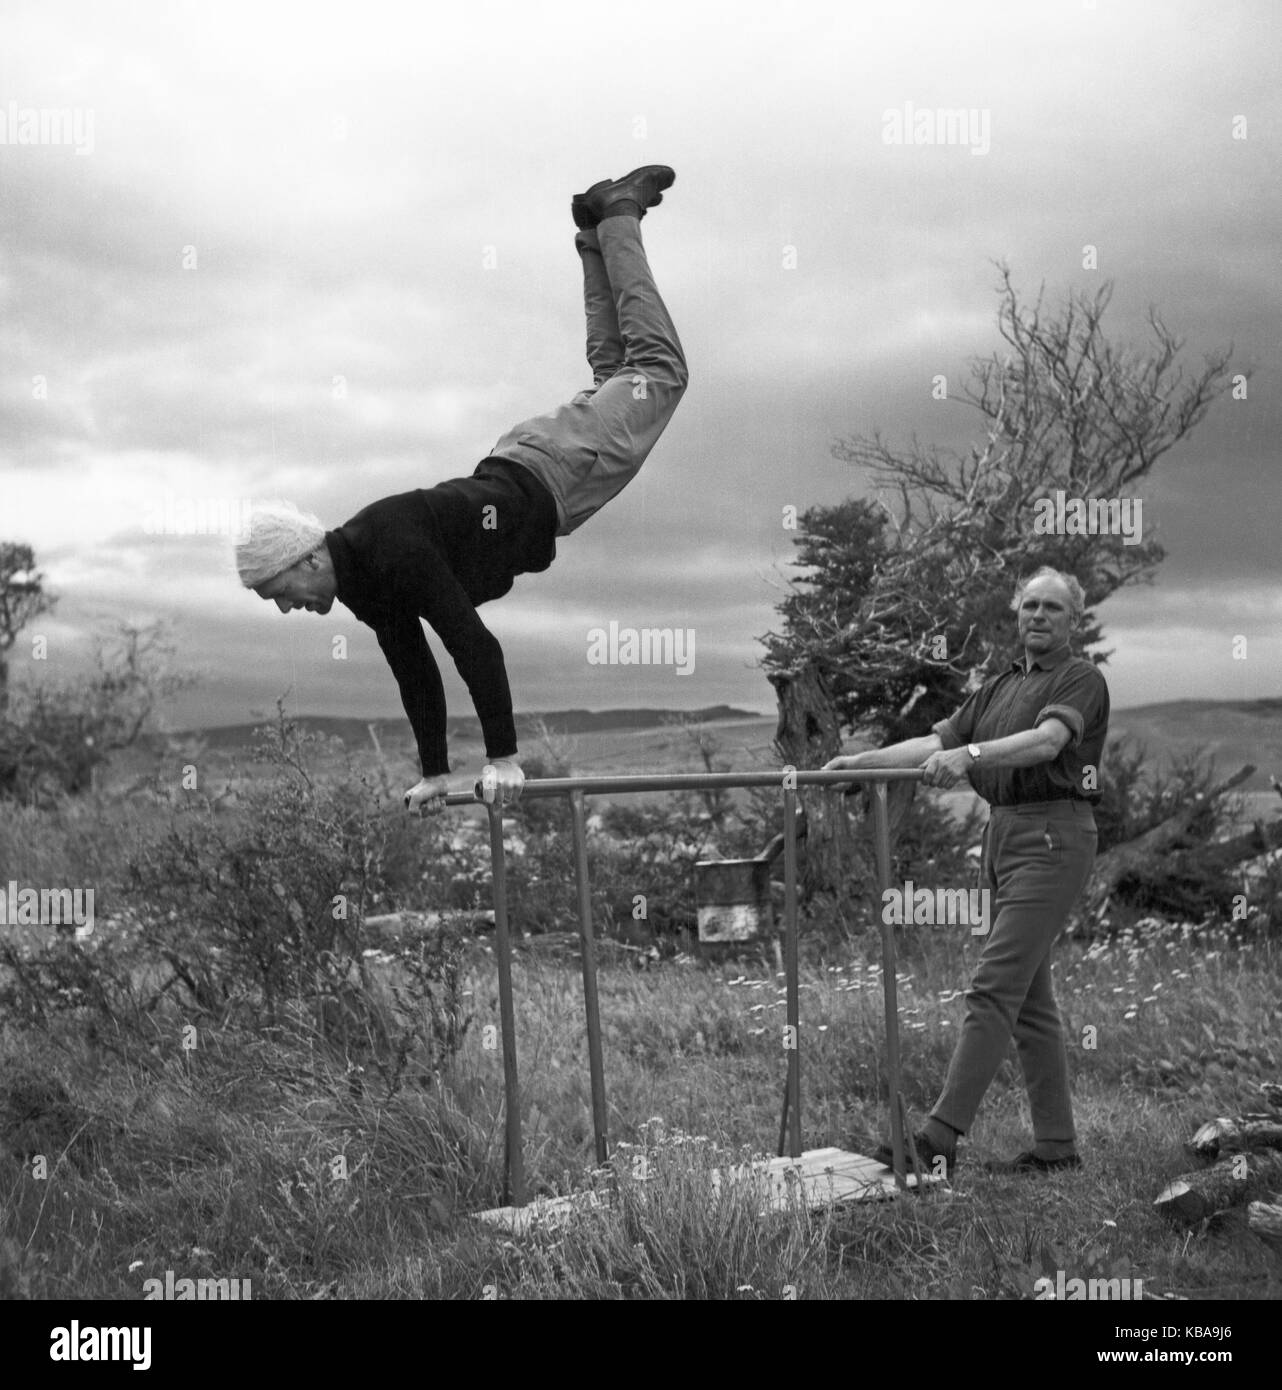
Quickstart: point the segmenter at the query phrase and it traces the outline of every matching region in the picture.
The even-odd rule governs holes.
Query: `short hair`
[[[1018,581],[1010,606],[1012,610],[1018,612],[1026,589],[1033,580],[1046,577],[1055,578],[1064,584],[1068,591],[1070,599],[1070,614],[1074,626],[1080,623],[1084,615],[1086,604],[1085,590],[1075,576],[1058,570],[1050,566],[1042,566],[1031,575]]]
[[[319,519],[286,501],[269,501],[251,507],[246,535],[235,544],[235,561],[240,580],[246,588],[255,588],[288,569],[314,550],[324,540],[325,530]]]

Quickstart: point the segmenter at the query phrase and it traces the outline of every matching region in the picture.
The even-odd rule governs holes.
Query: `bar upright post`
[[[488,807],[493,886],[505,1098],[505,1203],[519,1207],[525,1204],[523,1164],[511,965],[511,949],[507,905],[505,856],[503,840],[502,806],[490,802]]]
[[[588,1045],[594,1132],[597,1162],[603,1164],[608,1160],[607,1120],[597,982],[597,970],[592,919],[591,895],[587,855],[584,794],[580,788],[569,793],[573,831],[586,1022]]]
[[[894,929],[879,912],[882,947],[883,982],[893,1166],[898,1187],[906,1189],[903,1113],[902,1109],[897,997],[897,971]],[[878,903],[885,903],[885,891],[890,888],[891,869],[887,783],[879,780],[871,785],[878,886]]]
[[[799,1158],[802,1151],[799,992],[799,962],[797,880],[796,811],[797,794],[790,782],[785,782],[784,799],[784,826],[787,1012],[789,1149],[791,1158]]]

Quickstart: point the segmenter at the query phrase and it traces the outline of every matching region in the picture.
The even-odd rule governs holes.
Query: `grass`
[[[407,1074],[391,1094],[381,1075],[320,1041],[269,1044],[253,1034],[205,1031],[187,1052],[177,1036],[145,1066],[128,1066],[88,1042],[69,1019],[50,1037],[0,1033],[7,1150],[0,1162],[0,1291],[15,1297],[139,1298],[146,1278],[250,1278],[254,1298],[1030,1298],[1039,1275],[1062,1267],[1069,1278],[1125,1268],[1153,1294],[1251,1299],[1278,1296],[1278,1263],[1236,1213],[1208,1232],[1179,1233],[1154,1214],[1152,1198],[1172,1175],[1193,1165],[1179,1146],[1205,1118],[1257,1108],[1256,1082],[1278,1077],[1282,1034],[1275,944],[1205,941],[1178,930],[1060,948],[1056,986],[1072,1039],[1075,1104],[1085,1169],[1038,1180],[989,1177],[974,1160],[1027,1146],[1027,1111],[1017,1068],[1008,1062],[987,1097],[951,1191],[834,1211],[761,1216],[749,1185],[711,1191],[711,1170],[773,1146],[784,1080],[782,979],[760,962],[706,964],[679,956],[642,970],[628,963],[602,967],[600,985],[612,1160],[609,1175],[595,1171],[578,963],[522,949],[514,967],[526,1172],[531,1193],[553,1194],[609,1181],[617,1193],[609,1208],[516,1241],[467,1217],[503,1201],[503,1088],[492,950],[484,941],[473,946],[465,975],[473,1021],[458,1055],[439,1073]],[[805,946],[802,978],[804,1145],[863,1148],[885,1130],[880,968],[871,936],[835,947],[813,931]],[[899,974],[905,1097],[918,1114],[935,1098],[960,1021],[969,944],[938,930],[906,935]],[[33,1177],[32,1153],[46,1154],[48,1177]]]
[[[385,1017],[418,1009],[424,1046],[389,1062],[387,1041],[360,1035],[361,1014],[336,1028],[298,998],[270,1038],[254,1027],[252,1009],[222,1020],[162,1004],[133,1038],[123,1018],[54,1013],[43,1028],[0,1022],[0,1297],[140,1298],[147,1279],[249,1279],[254,1299],[549,1298],[761,1298],[1030,1299],[1041,1275],[1137,1277],[1151,1295],[1261,1299],[1279,1296],[1279,1258],[1246,1229],[1241,1208],[1207,1230],[1177,1231],[1154,1213],[1153,1198],[1172,1176],[1193,1166],[1181,1145],[1205,1119],[1259,1108],[1258,1082],[1278,1079],[1282,1040],[1276,940],[1150,924],[1110,940],[1060,945],[1055,984],[1068,1031],[1083,1170],[1034,1179],[991,1177],[978,1161],[1028,1146],[1027,1100],[1012,1057],[988,1093],[950,1190],[814,1213],[799,1205],[766,1217],[750,1181],[713,1188],[713,1172],[774,1149],[785,1075],[783,978],[767,955],[715,962],[603,950],[599,980],[611,1162],[596,1168],[579,962],[536,936],[518,945],[514,971],[525,1168],[530,1196],[594,1188],[613,1197],[603,1208],[516,1239],[469,1216],[504,1201],[504,1096],[493,944],[466,938],[459,985],[416,997],[393,953],[373,967]],[[828,920],[811,920],[803,930],[801,975],[803,1146],[868,1150],[888,1130],[880,941]],[[6,807],[0,823],[0,883],[96,883],[99,935],[147,916],[123,872],[137,844],[155,845],[175,813],[97,797],[48,813]],[[963,1014],[962,990],[980,943],[962,931],[901,929],[897,978],[905,1101],[919,1117],[938,1094]],[[482,844],[457,826],[435,842],[404,827],[376,850],[390,906],[470,895]],[[638,884],[671,921],[690,914],[685,881],[633,843],[595,846],[594,893],[601,916],[625,918]],[[568,928],[574,911],[563,836],[540,839],[529,823],[530,857],[513,861],[513,890],[525,919]],[[284,903],[333,848],[321,842],[332,820],[274,813],[270,803],[246,843],[300,856]],[[202,942],[224,905],[217,901],[181,901]],[[471,1018],[442,1045],[440,1025],[456,1004]],[[213,856],[227,819],[196,840]],[[660,845],[680,859],[689,848],[676,831]]]

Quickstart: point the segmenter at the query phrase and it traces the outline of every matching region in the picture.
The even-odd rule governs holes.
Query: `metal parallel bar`
[[[796,819],[796,792],[787,784],[784,791],[784,827],[787,1017],[789,1033],[788,1072],[787,1084],[790,1107],[789,1147],[791,1157],[798,1158],[801,1154],[801,1130],[799,980]]]
[[[871,783],[878,884],[882,890],[891,886],[887,782],[921,779],[920,769],[878,769],[874,772],[778,771],[747,773],[537,779],[524,783],[522,798],[565,795],[570,799],[574,839],[595,1138],[598,1162],[608,1158],[605,1098],[584,808],[585,795],[783,786],[784,801],[787,1010],[791,1042],[779,1141],[781,1156],[787,1139],[793,1158],[801,1155],[799,952],[797,899],[796,786],[828,786]],[[506,1113],[505,1156],[506,1200],[518,1207],[525,1203],[505,862],[501,806],[490,801],[488,810],[496,929]],[[900,1069],[894,930],[882,921],[883,977],[894,1167],[898,1184],[906,1188]],[[448,793],[446,806],[474,805],[485,800],[480,781],[471,792]]]
[[[758,787],[783,787],[785,772],[780,770],[736,773],[673,774],[669,775],[535,779],[525,782],[521,799],[567,794],[579,789],[588,795],[619,794],[653,791],[711,790]],[[798,786],[827,786],[905,780],[920,780],[920,769],[877,769],[873,771],[796,771],[787,775]],[[473,791],[447,793],[446,806],[468,805],[483,800],[479,782]]]
[[[907,1188],[904,1158],[904,1127],[901,1107],[899,1038],[897,1001],[896,954],[893,927],[884,920],[884,915],[877,911],[882,942],[883,982],[893,1166],[897,1183],[902,1190]],[[872,797],[878,884],[878,903],[884,902],[884,893],[891,885],[888,802],[886,784],[878,782],[873,788]]]
[[[573,833],[586,1023],[588,1043],[593,1123],[597,1162],[604,1165],[608,1158],[607,1119],[597,981],[596,953],[592,920],[591,893],[587,853],[584,792],[580,789],[569,794]]]
[[[492,802],[488,807],[500,1004],[500,1012],[503,1071],[504,1075],[506,1136],[505,1145],[505,1204],[520,1206],[525,1204],[523,1162],[511,968],[511,947],[508,918],[502,808]]]

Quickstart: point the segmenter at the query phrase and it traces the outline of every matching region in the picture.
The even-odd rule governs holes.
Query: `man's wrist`
[[[971,762],[972,767],[981,760],[982,749],[980,744],[972,742],[965,745]]]

